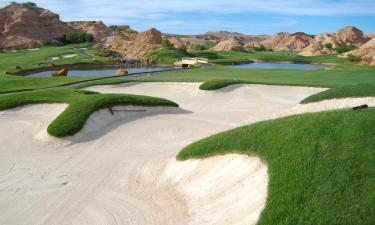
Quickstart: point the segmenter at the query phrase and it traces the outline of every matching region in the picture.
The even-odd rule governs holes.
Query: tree
[[[347,46],[343,46],[339,47],[336,49],[337,53],[341,54],[347,52],[351,51],[355,49],[356,49],[358,48],[354,45],[345,45]]]
[[[93,35],[85,32],[70,32],[66,34],[64,40],[65,38],[65,42],[70,43],[79,43],[88,42],[92,42],[94,39]]]
[[[164,38],[162,41],[162,45],[163,47],[169,49],[167,48],[172,48],[172,45],[168,39]]]
[[[85,33],[85,41],[88,42],[93,42],[94,40],[94,36],[93,35],[89,33]]]
[[[333,46],[332,43],[327,43],[323,46],[325,46],[325,48],[330,49],[332,49]]]

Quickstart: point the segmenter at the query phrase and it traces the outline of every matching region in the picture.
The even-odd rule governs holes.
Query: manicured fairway
[[[276,70],[263,70],[241,69],[236,69],[220,66],[215,66],[210,68],[195,69],[181,73],[172,72],[157,74],[159,75],[138,79],[142,81],[152,81],[201,82],[220,79],[233,80],[239,80],[245,82],[264,84],[292,85],[299,86],[326,87],[332,87],[365,83],[375,83],[375,67],[359,66],[345,66],[344,68],[340,68],[328,70],[308,71]]]
[[[187,52],[182,50],[168,49],[159,49],[149,54],[149,57],[153,59],[156,63],[169,64],[181,59],[183,57],[203,57],[208,59],[210,63],[231,63],[248,62],[251,60],[276,61],[301,62],[299,63],[313,63],[311,62],[319,63],[323,62],[330,63],[347,63],[346,59],[339,58],[335,55],[328,55],[308,57],[301,56],[294,52],[281,51],[281,52],[266,51],[262,52],[250,51],[225,51],[221,52],[203,51],[197,51]]]
[[[57,65],[67,64],[86,63],[106,63],[108,59],[100,56],[97,54],[96,50],[92,49],[90,43],[86,43],[84,44],[72,44],[61,46],[42,46],[38,48],[39,50],[32,51],[25,49],[21,49],[14,52],[10,51],[0,52],[0,75],[4,75],[6,71],[7,72],[17,72],[16,65],[22,69],[31,69],[46,66],[48,66],[48,62],[52,62]],[[96,57],[94,60],[84,55],[79,53],[79,48],[85,48],[88,53]],[[66,54],[77,54],[77,56],[72,58],[61,58],[61,56]],[[55,61],[48,61],[48,57],[60,57],[60,59]]]
[[[347,110],[303,115],[259,123],[239,128],[213,136],[193,144],[182,150],[177,157],[180,161],[192,158],[202,158],[217,155],[232,153],[239,153],[259,156],[268,164],[270,177],[269,186],[269,194],[266,207],[258,224],[287,225],[291,224],[322,225],[330,224],[345,225],[375,225],[375,178],[375,109],[371,108],[363,111],[353,111]]]

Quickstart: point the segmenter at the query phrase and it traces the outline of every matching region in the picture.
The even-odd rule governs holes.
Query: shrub
[[[19,3],[15,1],[11,1],[10,3],[11,5],[20,4],[27,8],[36,8],[37,6],[37,4],[33,2],[28,1],[30,2]]]
[[[26,2],[22,4],[27,7],[33,8],[37,7],[37,4],[33,2]]]
[[[201,68],[202,66],[202,64],[200,63],[195,63],[194,65],[193,63],[193,68]]]
[[[206,47],[204,45],[194,44],[190,46],[192,49],[200,51],[198,50],[206,50]]]
[[[352,54],[349,54],[348,56],[348,60],[353,63],[359,62],[363,59],[359,56],[356,56]]]
[[[252,48],[256,51],[267,51],[267,49],[263,46],[259,47],[254,47]]]
[[[172,45],[169,40],[165,38],[165,39],[162,40],[162,46],[167,49],[173,48],[172,47]]]
[[[70,32],[66,34],[64,40],[67,43],[79,43],[88,42],[92,42],[94,39],[93,35],[85,32]]]
[[[341,54],[347,52],[348,52],[357,48],[355,45],[347,45],[345,46],[344,46],[336,48],[337,53]]]
[[[86,33],[85,36],[85,41],[88,42],[93,42],[94,40],[94,36],[92,34],[88,33]]]
[[[207,43],[203,45],[195,44],[191,44],[190,47],[191,48],[195,50],[200,51],[207,50],[215,46],[215,44],[210,42],[211,43]]]
[[[332,49],[333,46],[332,43],[327,43],[323,46],[325,46],[325,48],[330,49]]]

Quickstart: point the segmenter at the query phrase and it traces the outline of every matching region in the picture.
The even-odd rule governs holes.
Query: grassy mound
[[[216,90],[229,86],[229,85],[247,83],[251,83],[246,81],[231,79],[215,79],[217,80],[212,80],[205,82],[204,83],[200,85],[199,89],[204,90]]]
[[[317,102],[325,100],[342,98],[357,97],[375,97],[375,84],[357,84],[359,85],[342,86],[333,88],[328,90],[311,96],[303,100],[301,103],[306,103]]]
[[[177,104],[168,100],[158,98],[142,96],[132,95],[108,94],[100,94],[95,92],[72,90],[74,89],[55,89],[51,90],[41,90],[15,94],[0,97],[0,110],[3,110],[28,104],[49,103],[67,103],[69,104],[68,108],[53,121],[49,126],[47,130],[49,134],[58,137],[73,135],[82,129],[86,121],[92,113],[100,109],[108,107],[117,106],[135,105],[142,106],[178,106]]]
[[[313,224],[360,225],[370,225],[375,224],[375,179],[375,109],[371,108],[363,111],[342,111],[308,114],[259,123],[239,128],[204,139],[185,148],[176,156],[180,160],[185,160],[191,158],[200,158],[229,153],[239,153],[259,156],[268,163],[270,180],[267,204],[258,224],[278,224],[283,225],[290,224],[309,225]]]
[[[148,54],[147,57],[152,59],[156,62],[154,63],[163,64],[171,64],[175,62],[176,61],[181,60],[181,58],[186,57],[194,57],[194,55],[184,50],[170,49],[163,49],[165,48],[157,50],[156,50]]]

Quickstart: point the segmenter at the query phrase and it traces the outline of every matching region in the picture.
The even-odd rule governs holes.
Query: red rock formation
[[[231,37],[230,39],[219,42],[217,45],[210,49],[213,51],[232,51],[232,50],[236,51],[240,51],[244,50],[242,41],[237,37]]]
[[[23,4],[12,4],[4,8],[0,9],[0,49],[7,49],[30,48],[40,44],[51,43],[58,43],[61,39],[70,29],[67,25],[60,20],[58,15],[48,10]]]
[[[109,37],[99,45],[96,47],[101,48],[107,48],[124,56],[129,57],[140,58],[144,58],[148,53],[161,47],[162,37],[161,32],[155,29],[151,29],[144,32],[138,34],[134,34],[136,37],[131,37],[127,35],[123,34],[117,34],[111,37]]]
[[[138,34],[135,40],[135,42],[147,44],[161,44],[162,42],[162,36],[161,32],[153,28],[146,31],[142,32]]]
[[[260,45],[265,47],[268,49],[272,49],[276,51],[296,50],[300,50],[308,46],[312,43],[314,39],[313,36],[305,34],[306,33],[300,32],[291,34],[283,32],[279,33],[276,34],[276,35],[269,38],[261,42],[260,41]]]
[[[76,21],[72,21],[74,22],[69,22],[68,25],[77,31],[81,31],[86,32],[92,34],[95,40],[98,41],[99,41],[109,36],[111,36],[113,31],[108,27],[101,21]]]
[[[327,54],[331,54],[335,53],[335,48],[347,45],[354,45],[359,46],[363,44],[369,40],[369,38],[364,36],[362,31],[357,28],[349,26],[341,29],[333,33],[328,33],[317,35],[314,40],[312,44],[301,51],[300,55],[309,56]],[[328,43],[332,45],[332,48],[327,48],[326,45]]]
[[[346,56],[352,55],[360,57],[359,60],[360,60],[359,63],[366,64],[375,65],[375,37],[374,37],[369,41],[367,42],[357,49],[349,52],[344,54]]]

